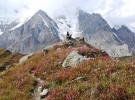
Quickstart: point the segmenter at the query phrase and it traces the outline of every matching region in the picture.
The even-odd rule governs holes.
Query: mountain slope
[[[43,95],[43,91],[48,90],[47,94],[40,96],[39,100],[45,99],[48,100],[71,100],[69,99],[78,100],[92,100],[101,99],[114,100],[112,99],[119,100],[123,100],[127,99],[132,100],[135,98],[134,91],[134,77],[132,77],[135,73],[134,74],[135,68],[135,61],[130,62],[126,63],[110,57],[104,52],[93,47],[83,41],[77,41],[73,40],[71,41],[65,42],[61,42],[57,44],[49,51],[44,55],[43,52],[39,52],[34,54],[25,61],[21,63],[17,64],[13,67],[7,70],[3,73],[0,73],[0,78],[3,80],[0,80],[0,99],[8,100],[11,99],[17,99],[36,100],[35,96],[37,91],[35,91],[38,85],[38,90],[42,92],[38,94],[38,95],[42,93]],[[79,54],[89,58],[94,58],[83,62],[75,67],[71,66],[67,68],[62,67],[62,64],[68,55],[75,50],[77,50]]]
[[[25,55],[24,54],[16,53],[13,54],[11,51],[4,49],[0,48],[0,75],[1,73],[2,72],[8,69],[14,65],[16,63],[18,63],[21,57]]]
[[[20,26],[18,25],[12,28],[10,29],[12,30],[7,31],[3,34],[0,37],[0,46],[3,47],[4,47],[14,52],[29,53],[37,51],[41,49],[42,47],[56,43],[56,42],[60,41],[60,40],[58,36],[57,25],[46,13],[41,10],[38,11],[38,12],[33,15],[30,19],[20,25]]]
[[[78,8],[77,14],[78,15],[73,18],[67,18],[64,16],[59,16],[56,20],[56,22],[59,27],[60,37],[63,37],[61,38],[62,40],[64,36],[65,38],[66,32],[67,31],[69,31],[70,35],[71,33],[73,37],[84,37],[87,42],[97,48],[104,50],[111,56],[117,57],[118,56],[127,56],[134,55],[134,45],[133,41],[131,41],[127,39],[128,38],[123,38],[126,40],[124,40],[125,42],[122,41],[121,38],[117,33],[120,33],[122,36],[121,32],[117,32],[120,27],[119,27],[116,25],[112,27],[112,24],[110,27],[109,24],[105,21],[100,14],[94,14],[96,13],[90,14],[82,10],[79,10]],[[123,31],[123,35],[125,32],[125,36],[130,37],[129,34],[131,35],[132,38],[133,34],[125,31],[124,33],[124,29],[122,29]],[[112,28],[115,27],[116,29]]]
[[[72,34],[73,38],[74,37],[76,36],[73,36],[73,34],[75,34],[77,30],[76,25],[77,27],[77,19],[76,15],[75,18],[69,18],[63,15],[60,15],[62,16],[57,16],[59,17],[55,18],[55,20],[59,28],[58,31],[59,31],[59,35],[62,40],[64,40],[66,35],[67,31],[71,34]],[[78,36],[78,35],[77,34],[77,36]]]
[[[123,25],[118,29],[117,30],[113,29],[113,30],[122,42],[122,43],[127,44],[130,51],[132,51],[133,54],[135,54],[135,33],[134,33],[129,29],[127,29],[129,28]]]
[[[128,48],[128,44],[126,42],[125,44],[118,40],[118,38],[114,33],[111,28],[107,23],[101,16],[101,15],[93,13],[92,15],[91,13],[91,15],[81,10],[79,10],[78,13],[78,17],[79,29],[77,29],[81,32],[81,36],[84,37],[87,42],[95,47],[105,50],[110,56],[130,56],[131,54]],[[121,52],[118,51],[122,50],[121,51]]]

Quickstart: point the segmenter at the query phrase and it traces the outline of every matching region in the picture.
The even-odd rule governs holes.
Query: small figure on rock
[[[67,40],[71,40],[71,34],[70,36],[68,31],[66,37]]]
[[[85,41],[83,36],[82,41]]]

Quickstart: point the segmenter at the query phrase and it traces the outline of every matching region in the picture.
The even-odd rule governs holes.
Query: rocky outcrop
[[[75,50],[71,52],[64,61],[62,65],[62,67],[66,68],[67,67],[75,67],[82,63],[83,62],[90,59],[91,58],[87,58],[82,56],[77,53],[79,52]]]
[[[108,51],[106,52],[111,55],[113,57],[118,57],[127,56],[131,56],[132,55],[129,50],[128,47],[128,46],[129,45],[125,44],[121,46],[113,46],[109,47],[109,46],[104,49]]]
[[[129,51],[133,54],[135,54],[135,33],[134,33],[129,29],[127,29],[129,28],[123,25],[118,29],[117,30],[115,29],[112,30],[116,33],[117,36],[123,44],[127,44]]]
[[[32,56],[33,56],[33,53],[30,54],[25,56],[23,56],[19,61],[20,63],[24,62],[26,60]]]
[[[42,50],[44,54],[44,55],[48,52],[53,49],[54,45],[49,45],[51,46],[47,46],[44,48]]]

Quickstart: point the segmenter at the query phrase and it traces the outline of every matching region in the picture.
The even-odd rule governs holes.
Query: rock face
[[[120,46],[115,45],[110,47],[108,46],[106,49],[108,54],[113,55],[113,57],[118,57],[125,56],[129,56],[133,55],[129,52],[128,45],[126,44],[124,44]]]
[[[58,29],[57,25],[46,13],[41,10],[40,10],[32,16],[29,20],[20,26],[18,28],[17,26],[8,31],[7,31],[0,36],[0,47],[4,47],[12,51],[13,52],[29,53],[37,51],[44,47],[55,43],[59,41],[60,41],[60,37],[59,39],[57,28]]]
[[[125,55],[127,56],[131,56],[131,52],[132,52],[130,48],[130,47],[134,47],[133,46],[133,44],[131,44],[132,46],[130,46],[127,42],[127,41],[124,42],[120,41],[119,37],[115,33],[119,33],[123,36],[120,31],[119,29],[118,32],[114,32],[118,30],[115,30],[115,31],[111,29],[111,28],[107,23],[101,16],[101,15],[93,13],[94,14],[89,14],[81,10],[78,11],[78,15],[79,31],[81,32],[81,36],[84,37],[87,42],[97,48],[101,49],[105,51],[111,56],[125,56]],[[126,31],[127,33],[124,32],[124,34],[127,34],[123,37],[127,36],[129,32]],[[126,40],[126,38],[123,39]],[[121,30],[123,30],[122,28]],[[123,45],[125,46],[122,46]]]
[[[135,55],[135,33],[134,33],[129,29],[127,29],[129,28],[123,25],[118,29],[117,30],[113,29],[113,30],[116,34],[122,43],[123,44],[127,44],[129,49],[132,53],[133,54]]]
[[[71,52],[64,61],[62,65],[62,67],[66,67],[64,68],[69,67],[75,67],[85,61],[90,59],[91,58],[87,58],[82,56],[77,53],[79,52],[75,50]]]

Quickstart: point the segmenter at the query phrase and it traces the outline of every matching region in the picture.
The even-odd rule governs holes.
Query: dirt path
[[[37,84],[34,90],[33,96],[33,100],[47,100],[45,98],[41,99],[40,94],[42,89],[43,88],[39,85],[44,82],[44,81],[39,78],[36,78],[33,74],[32,77],[34,77],[36,80]]]

